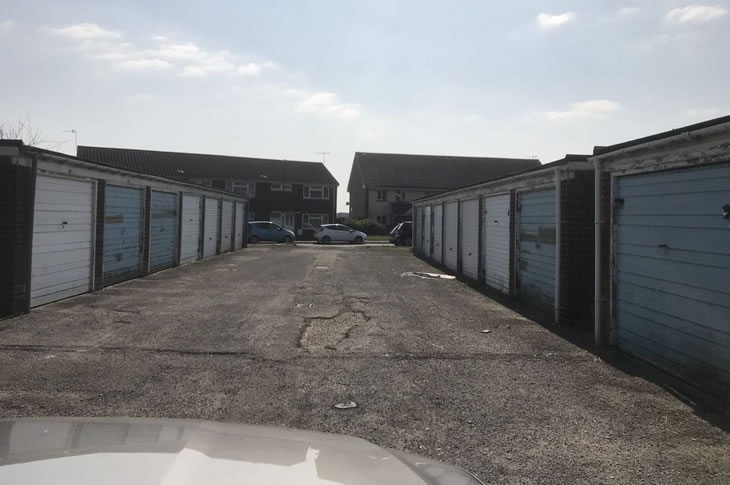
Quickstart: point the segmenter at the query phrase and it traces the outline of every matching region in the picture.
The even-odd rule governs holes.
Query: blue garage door
[[[555,210],[556,190],[548,190],[523,193],[519,195],[519,204],[520,208],[519,217],[519,254],[518,265],[519,269],[518,290],[520,299],[529,305],[547,312],[552,312],[554,308],[555,291],[556,214]]]
[[[104,284],[107,285],[133,278],[141,275],[143,220],[143,193],[142,189],[122,187],[108,185],[105,189],[103,259]]]
[[[162,270],[174,266],[175,262],[177,219],[177,199],[175,194],[152,191],[150,203],[150,227],[149,250],[149,267],[151,272]]]
[[[615,316],[618,344],[622,349],[652,362],[712,393],[730,400],[730,220],[723,217],[723,207],[730,203],[730,164],[617,178],[615,213],[616,229],[615,254]]]

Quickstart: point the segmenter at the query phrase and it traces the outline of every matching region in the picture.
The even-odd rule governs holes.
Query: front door
[[[270,221],[275,223],[281,226],[286,229],[291,230],[293,233],[295,230],[295,214],[292,212],[271,212]]]

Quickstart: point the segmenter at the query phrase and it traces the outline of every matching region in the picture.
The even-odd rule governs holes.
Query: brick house
[[[373,219],[388,227],[412,218],[411,209],[413,200],[443,192],[456,189],[516,172],[540,166],[539,159],[525,159],[395,154],[355,152],[348,187],[351,217]]]
[[[336,218],[336,205],[338,182],[322,163],[214,155],[86,146],[78,146],[78,157],[123,168],[205,185],[246,196],[250,202],[248,220],[269,220],[295,232],[296,236],[306,239],[311,238],[315,227],[320,224],[334,222]]]

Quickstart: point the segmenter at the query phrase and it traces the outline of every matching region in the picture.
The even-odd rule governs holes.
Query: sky
[[[73,135],[66,130],[76,129],[79,144],[316,161],[327,151],[326,165],[339,182],[338,211],[347,211],[347,183],[355,151],[538,158],[545,164],[569,153],[591,153],[594,145],[607,145],[730,114],[730,0],[536,1],[329,0],[199,1],[0,0],[0,119],[12,123],[27,117],[43,134],[49,148],[75,154]]]

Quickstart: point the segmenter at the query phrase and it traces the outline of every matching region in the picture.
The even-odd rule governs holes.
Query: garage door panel
[[[730,269],[730,258],[718,258],[716,254],[708,252],[701,252],[686,250],[672,249],[669,260],[680,263],[688,263],[698,265],[702,265],[726,269]],[[669,253],[666,249],[654,246],[642,246],[631,244],[617,244],[617,250],[620,255],[652,259],[663,259],[668,257]]]
[[[509,213],[510,199],[510,194],[503,194],[484,198],[484,214],[484,240],[485,280],[487,285],[504,293],[509,293],[510,229],[510,217]]]
[[[243,234],[244,212],[244,204],[240,202],[237,202],[235,212],[235,228],[234,245],[234,249],[241,249],[243,246]]]
[[[462,272],[468,277],[474,280],[479,280],[478,270],[479,252],[478,254],[479,242],[479,215],[479,199],[474,199],[462,202],[462,212],[461,216],[462,220],[461,232]]]
[[[85,279],[63,285],[56,286],[51,293],[47,293],[40,291],[32,292],[31,297],[32,305],[33,307],[49,303],[88,292],[89,290],[89,286],[88,279],[84,278]]]
[[[700,302],[715,305],[730,307],[730,295],[718,288],[706,289],[694,287],[689,287],[682,283],[675,283],[663,281],[659,290],[656,286],[656,281],[645,276],[626,273],[622,273],[615,280],[616,283],[621,285],[625,284],[641,288],[651,288],[655,291],[660,291],[669,297],[676,296],[683,296],[691,300],[696,300]]]
[[[423,210],[424,214],[423,235],[423,239],[424,243],[423,250],[424,254],[430,257],[431,255],[431,238],[432,224],[431,226],[432,206],[425,206]]]
[[[708,183],[720,180],[730,180],[730,172],[727,165],[721,164],[719,165],[703,167],[699,170],[693,169],[688,170],[684,169],[669,171],[633,175],[622,180],[619,189],[620,193],[627,193],[627,191],[635,187],[644,187],[639,192],[638,196],[645,194],[647,189],[664,188],[679,184],[682,189],[678,191],[682,193],[687,193],[687,187],[686,182],[693,182],[693,186],[705,193],[708,189]],[[727,190],[727,185],[722,186],[718,184],[719,190]]]
[[[200,258],[200,234],[202,218],[201,198],[197,196],[183,195],[183,203],[181,229],[181,256],[180,258],[181,264],[194,261]]]
[[[233,201],[222,201],[222,214],[221,219],[222,223],[221,228],[221,252],[227,252],[232,249],[233,219]]]
[[[707,229],[718,228],[718,221],[716,215],[622,215],[623,222],[628,226],[649,227],[679,227],[689,229]]]
[[[203,249],[204,257],[209,257],[217,254],[217,248],[219,237],[219,202],[217,199],[209,198],[205,198],[204,205],[204,240]]]
[[[555,206],[556,190],[550,189],[519,194],[520,213],[519,218],[519,294],[521,299],[532,305],[550,312],[554,306],[555,290],[555,254],[556,250],[555,241],[556,233]]]
[[[80,262],[84,262],[88,260],[89,252],[91,245],[87,244],[85,248],[69,249],[65,251],[64,258],[60,259],[52,253],[40,253],[33,256],[32,263],[33,268],[49,267],[61,264],[64,264]]]
[[[143,205],[143,190],[135,188],[114,186],[108,185],[105,190],[104,256],[103,260],[104,270],[104,284],[107,285],[139,276],[141,272],[141,266],[143,223],[142,211]]]
[[[728,281],[728,268],[705,266],[668,260],[659,260],[629,255],[618,255],[622,258],[617,275],[617,280],[621,280],[621,273],[627,273],[636,274],[657,280],[654,284],[659,284],[663,281],[682,283],[688,286],[710,289],[717,288],[720,281]]]
[[[177,222],[177,194],[152,191],[150,199],[150,224],[149,247],[149,265],[150,271],[157,271],[174,266],[175,262],[175,257]]]
[[[458,202],[450,202],[445,204],[444,209],[444,265],[453,271],[457,271],[458,257]]]
[[[726,228],[696,228],[631,226],[622,224],[617,228],[617,236],[621,244],[633,244],[641,246],[658,247],[666,246],[667,256],[671,256],[671,251],[675,249],[722,254],[730,248],[730,231]],[[721,216],[716,216],[717,219],[722,220]]]
[[[443,205],[437,205],[433,207],[433,248],[432,259],[438,263],[442,262],[443,219]]]
[[[630,215],[644,215],[653,214],[661,216],[668,215],[686,216],[689,215],[707,215],[708,203],[720,208],[727,203],[726,199],[726,195],[721,192],[708,193],[706,197],[699,201],[696,196],[690,193],[671,195],[658,195],[651,197],[624,197],[623,207],[621,207],[621,212]]]

